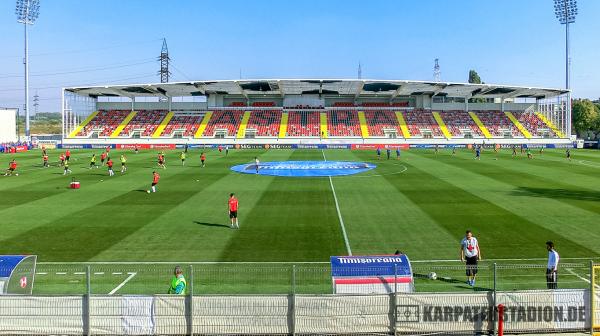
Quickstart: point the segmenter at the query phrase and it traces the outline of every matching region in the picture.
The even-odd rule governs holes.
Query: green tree
[[[472,84],[482,84],[481,78],[475,70],[471,69],[469,72],[469,75],[468,82]],[[471,103],[485,103],[487,99],[481,98],[472,98],[468,100]]]
[[[583,134],[589,130],[593,130],[598,127],[599,119],[599,113],[598,109],[591,101],[587,99],[581,100],[574,100],[572,107],[572,121],[573,127],[577,134]]]
[[[471,69],[469,72],[469,75],[468,82],[474,84],[481,84],[482,82],[480,77],[478,74],[475,70]]]

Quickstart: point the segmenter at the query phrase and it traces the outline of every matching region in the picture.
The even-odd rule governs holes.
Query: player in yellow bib
[[[126,165],[127,159],[123,153],[120,157],[121,165],[122,165],[121,170],[121,174],[122,174],[127,171],[127,167]]]

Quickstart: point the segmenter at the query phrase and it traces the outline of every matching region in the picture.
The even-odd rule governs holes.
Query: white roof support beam
[[[365,82],[363,81],[362,80],[359,84],[355,93],[354,100],[356,101],[362,92]]]
[[[233,82],[237,85],[240,90],[242,95],[244,96],[247,101],[249,101],[249,98],[247,94],[243,88],[241,86],[239,82],[240,81],[235,81]]]
[[[285,95],[283,87],[282,82],[281,80],[277,80],[278,88],[280,93],[280,97],[283,99]]]

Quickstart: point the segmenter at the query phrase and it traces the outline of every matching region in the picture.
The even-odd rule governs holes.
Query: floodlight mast
[[[565,86],[567,90],[570,90],[570,67],[571,63],[570,54],[570,35],[569,30],[570,24],[575,22],[576,15],[578,14],[577,4],[577,0],[554,0],[554,4],[555,14],[560,24],[565,24]],[[571,135],[571,94],[568,92],[567,107],[567,115],[566,119],[567,127],[567,133]]]
[[[577,5],[577,0],[554,0],[555,14],[560,23],[565,25],[566,58],[565,62],[566,72],[566,89],[570,89],[570,36],[569,32],[570,24],[575,22],[575,18],[578,12]]]
[[[24,64],[25,102],[24,106],[25,112],[25,134],[27,139],[29,140],[30,134],[30,120],[29,97],[29,75],[28,52],[28,25],[33,25],[39,14],[40,0],[16,0],[16,8],[17,22],[24,24],[24,58],[23,62]]]

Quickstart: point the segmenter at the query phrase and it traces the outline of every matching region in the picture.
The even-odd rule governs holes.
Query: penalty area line
[[[112,295],[114,294],[120,289],[128,282],[134,277],[137,275],[137,272],[130,272],[128,277],[116,287],[110,292],[109,291],[108,295]]]
[[[338,200],[332,180],[332,176],[328,176],[330,185],[333,195],[337,213],[344,240],[348,255],[352,257],[352,253],[344,223],[339,206]],[[327,160],[325,156],[324,150],[322,150],[322,153],[324,161],[328,161]]]

